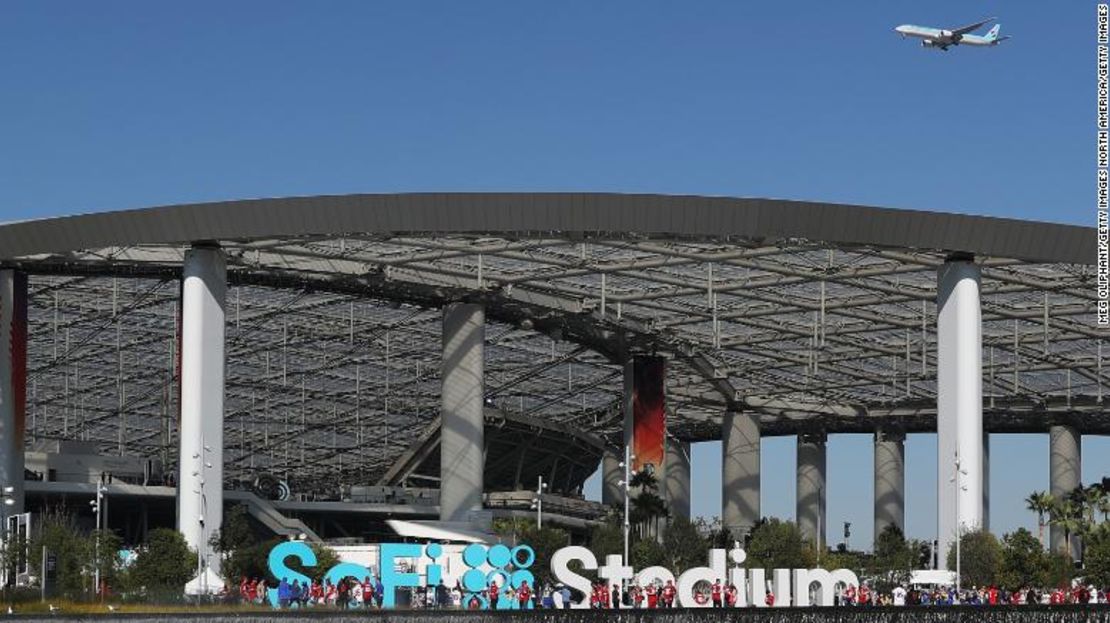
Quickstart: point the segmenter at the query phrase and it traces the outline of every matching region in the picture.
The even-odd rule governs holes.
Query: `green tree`
[[[221,573],[226,580],[234,584],[242,577],[259,577],[264,575],[265,563],[269,548],[263,552],[259,546],[257,537],[251,526],[247,510],[244,504],[236,504],[226,508],[221,529],[211,536],[210,543],[221,556]]]
[[[310,547],[316,556],[317,562],[316,566],[304,570],[305,575],[309,576],[314,581],[319,582],[323,582],[324,577],[330,569],[341,562],[339,555],[331,548],[321,543],[310,543]]]
[[[251,526],[248,511],[244,504],[236,504],[228,507],[225,511],[221,529],[212,536],[210,542],[220,553],[229,552],[241,547],[249,547],[258,542],[256,535]]]
[[[1100,484],[1094,484],[1082,489],[1082,504],[1084,512],[1084,518],[1087,525],[1088,529],[1093,528],[1097,523],[1095,513],[1099,511],[1105,503],[1108,497],[1106,491],[1104,491]]]
[[[535,522],[529,519],[523,520],[512,518],[495,520],[493,528],[495,533],[512,546],[520,544],[526,544],[532,548],[535,554],[535,559],[530,569],[538,581],[544,584],[550,584],[553,580],[550,569],[550,560],[555,551],[567,545],[569,541],[569,535],[565,530],[548,525],[541,528],[537,527]]]
[[[896,585],[902,584],[908,581],[911,573],[915,566],[918,554],[914,545],[906,541],[901,530],[896,525],[888,525],[877,537],[872,566],[874,574],[877,578],[876,588],[881,591],[888,591]]]
[[[605,523],[594,527],[590,534],[589,541],[589,548],[598,561],[603,561],[606,555],[613,554],[623,554],[623,528],[614,518]]]
[[[810,568],[815,564],[813,549],[802,536],[796,524],[771,517],[754,528],[746,551],[748,555],[748,567],[769,569],[780,568]]]
[[[241,547],[237,547],[230,552],[222,555],[221,573],[228,582],[235,584],[243,577],[252,578],[265,578],[268,574],[268,557],[271,550],[283,541],[277,538]]]
[[[1088,581],[1098,586],[1110,586],[1110,524],[1104,523],[1090,533],[1085,545],[1084,566],[1084,574]]]
[[[188,546],[182,534],[173,529],[159,528],[150,532],[144,546],[140,548],[129,573],[130,584],[133,588],[151,593],[179,594],[183,589],[186,583],[196,575],[197,563],[197,556]]]
[[[689,568],[707,564],[708,541],[700,534],[697,526],[684,517],[675,517],[665,529],[662,544],[667,567],[677,575]]]
[[[119,557],[119,552],[122,546],[122,539],[113,532],[107,530],[93,531],[88,537],[86,549],[90,567],[94,571],[99,569],[101,582],[112,592],[117,592],[121,585],[121,561]]]
[[[1073,559],[1069,554],[1062,552],[1046,553],[1044,567],[1044,586],[1053,587],[1065,587],[1069,585],[1075,574],[1075,565]]]
[[[1046,557],[1040,541],[1024,528],[1020,528],[1014,532],[1006,535],[1002,538],[1002,561],[998,580],[999,584],[1012,590],[1028,587],[1044,585]]]
[[[1027,509],[1033,512],[1037,515],[1038,527],[1038,538],[1041,544],[1042,549],[1045,548],[1044,529],[1046,525],[1046,520],[1055,501],[1053,496],[1049,493],[1045,491],[1033,491],[1025,500]]]
[[[630,485],[636,492],[630,500],[629,522],[634,526],[638,537],[645,538],[658,538],[661,532],[660,528],[661,522],[669,516],[669,509],[667,503],[658,493],[658,481],[652,472],[647,470],[641,470],[632,477]]]
[[[640,538],[630,545],[630,550],[629,555],[633,567],[637,569],[643,569],[651,566],[662,565],[666,563],[667,556],[663,547],[658,541],[653,538]]]
[[[972,531],[966,532],[960,538],[960,556],[961,582],[963,586],[987,586],[997,584],[1002,562],[1002,548],[995,536],[984,528]],[[949,569],[956,569],[956,547],[954,542],[947,553],[947,563]]]
[[[1049,511],[1051,524],[1061,528],[1065,534],[1065,549],[1060,553],[1065,553],[1074,560],[1073,543],[1073,536],[1080,534],[1084,531],[1085,525],[1082,506],[1076,500],[1077,495],[1073,494],[1055,501]]]
[[[59,596],[76,599],[90,592],[92,588],[92,578],[85,573],[91,569],[93,562],[92,558],[91,541],[77,530],[73,516],[59,513],[47,512],[43,516],[37,533],[32,540],[30,548],[30,564],[37,576],[42,577],[41,556],[44,547],[54,561],[55,577],[54,589]]]
[[[863,561],[864,555],[858,551],[832,551],[822,556],[821,567],[828,569],[848,569],[860,574],[864,566]]]

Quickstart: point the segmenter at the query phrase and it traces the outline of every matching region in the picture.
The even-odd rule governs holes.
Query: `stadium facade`
[[[14,488],[12,513],[91,496],[103,478],[118,527],[130,534],[154,522],[175,523],[206,560],[225,500],[242,503],[275,533],[375,539],[371,526],[385,518],[437,519],[440,526],[465,531],[498,516],[530,515],[531,491],[542,477],[544,506],[556,520],[582,529],[599,519],[602,509],[581,499],[582,482],[601,464],[604,503],[619,502],[623,445],[631,442],[632,369],[644,355],[665,360],[665,457],[659,479],[673,514],[690,515],[690,442],[723,440],[722,522],[739,535],[760,519],[760,441],[763,436],[797,435],[797,522],[819,544],[826,529],[826,445],[829,434],[874,434],[874,530],[905,523],[905,435],[938,434],[938,535],[943,553],[958,527],[989,526],[989,433],[1048,433],[1051,491],[1060,496],[1080,484],[1080,435],[1110,433],[1103,402],[1102,344],[1109,333],[1095,325],[1095,231],[1090,228],[974,216],[764,199],[598,194],[401,194],[267,199],[174,206],[29,221],[0,225],[0,484]],[[1066,537],[1053,529],[1054,547]]]

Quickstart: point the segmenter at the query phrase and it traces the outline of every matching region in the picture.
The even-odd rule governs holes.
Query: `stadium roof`
[[[574,430],[610,436],[620,428],[621,361],[632,353],[653,352],[669,356],[668,391],[672,435],[691,440],[716,438],[725,408],[760,411],[766,435],[811,430],[865,432],[880,426],[912,432],[934,429],[936,268],[952,254],[973,254],[982,269],[985,420],[993,431],[1037,431],[1064,420],[1090,432],[1110,432],[1110,420],[1103,413],[1102,343],[1109,333],[1095,326],[1095,232],[1091,228],[972,216],[778,200],[590,194],[411,194],[272,199],[161,207],[0,225],[0,262],[30,272],[29,427],[36,438],[86,438],[128,453],[160,454],[173,463],[175,394],[172,390],[179,276],[183,253],[195,242],[218,242],[229,254],[227,452],[229,477],[263,470],[303,477],[321,470],[320,457],[348,485],[375,482],[437,416],[441,305],[462,299],[487,304],[487,398],[501,411],[534,417]]]

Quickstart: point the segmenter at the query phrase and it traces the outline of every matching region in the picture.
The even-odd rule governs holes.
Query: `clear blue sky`
[[[1093,220],[1094,4],[981,1],[912,2],[903,0],[878,3],[778,2],[325,2],[7,2],[0,11],[0,124],[0,221],[212,199],[328,193],[446,190],[596,190],[803,198],[1091,224]],[[1047,440],[1040,437],[997,437],[993,450],[994,528],[1006,530],[1033,522],[1016,499],[1047,484]],[[852,520],[858,544],[870,541],[870,441],[850,435],[830,442],[829,525]],[[954,27],[995,14],[1014,39],[995,49],[925,50],[890,30],[902,22]],[[935,450],[931,435],[908,441],[910,535],[928,537],[933,529]],[[764,444],[764,511],[789,518],[793,513],[793,441],[775,439]],[[708,443],[695,449],[696,514],[718,513],[719,449]],[[1085,479],[1110,472],[1110,445],[1087,439]]]

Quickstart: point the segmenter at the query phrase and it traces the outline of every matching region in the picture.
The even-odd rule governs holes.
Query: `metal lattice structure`
[[[983,390],[986,425],[992,431],[1042,431],[1053,422],[1068,422],[1089,432],[1110,433],[1102,402],[1108,377],[1102,366],[1102,344],[1110,333],[1095,326],[1095,268],[1088,264],[985,254],[974,248],[919,248],[811,237],[618,231],[343,231],[329,233],[217,238],[228,257],[226,456],[229,478],[262,471],[287,475],[312,490],[331,480],[363,485],[379,478],[418,435],[436,420],[439,406],[440,306],[455,300],[482,301],[487,307],[486,394],[491,407],[576,431],[615,437],[622,423],[623,360],[637,352],[668,355],[669,434],[693,441],[717,438],[723,410],[744,409],[760,412],[765,436],[809,431],[862,432],[882,427],[914,432],[935,430],[937,269],[953,251],[973,252],[982,269]],[[174,459],[178,278],[188,239],[21,254],[6,263],[30,272],[29,418],[31,438],[88,438],[108,450]]]

